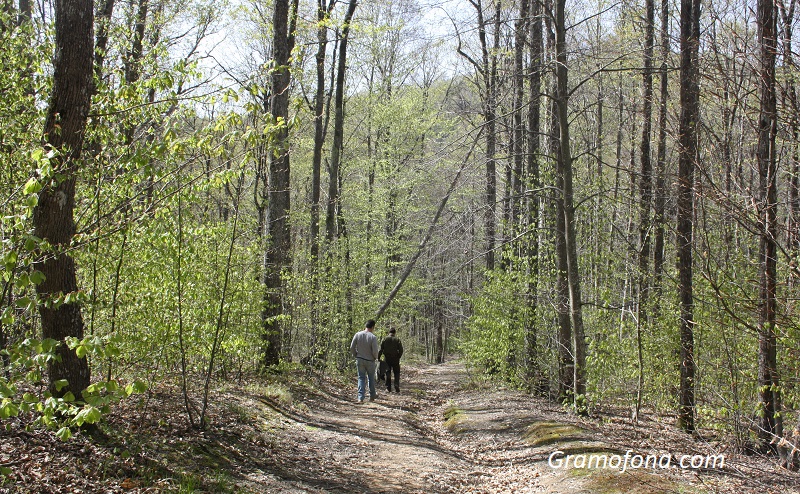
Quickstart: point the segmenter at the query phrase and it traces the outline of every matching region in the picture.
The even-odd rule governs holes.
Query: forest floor
[[[131,400],[114,410],[95,439],[80,434],[68,442],[60,442],[48,431],[26,431],[13,422],[0,433],[0,466],[11,470],[0,486],[0,493],[94,492],[397,493],[750,493],[800,493],[800,475],[782,469],[769,458],[738,455],[724,449],[724,442],[689,438],[666,419],[647,416],[634,425],[628,416],[607,412],[583,419],[552,403],[518,391],[472,379],[462,363],[453,363],[404,367],[401,393],[387,393],[381,386],[377,401],[356,404],[354,382],[296,373],[292,379],[278,378],[256,384],[223,387],[215,392],[206,431],[189,428],[175,389],[156,388],[139,401]],[[725,454],[724,465],[681,469],[679,461]],[[660,466],[634,467],[647,454],[658,455]],[[559,453],[547,461],[557,450],[574,456],[568,468],[558,466]],[[581,468],[581,460],[596,456],[593,468]],[[597,465],[601,454],[608,458],[607,469]]]

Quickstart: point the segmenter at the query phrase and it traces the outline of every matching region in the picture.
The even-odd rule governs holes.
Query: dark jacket
[[[385,356],[387,360],[394,361],[399,360],[403,354],[403,347],[400,339],[395,336],[388,336],[382,341],[379,353],[379,359],[381,355]]]

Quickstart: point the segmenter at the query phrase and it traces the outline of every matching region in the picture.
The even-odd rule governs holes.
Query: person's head
[[[375,325],[375,321],[371,319],[366,322],[365,327],[367,330],[371,331],[374,329]]]
[[[396,330],[395,328],[391,328],[389,329],[389,333],[391,336],[395,336],[396,332]]]

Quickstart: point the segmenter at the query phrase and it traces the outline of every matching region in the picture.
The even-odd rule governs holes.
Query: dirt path
[[[261,400],[279,419],[270,419],[270,455],[241,471],[238,487],[255,492],[430,493],[616,493],[795,492],[797,477],[780,480],[776,474],[757,481],[738,465],[721,469],[688,470],[678,468],[674,463],[670,469],[621,469],[552,468],[547,459],[556,450],[578,455],[599,454],[623,456],[626,451],[670,450],[666,434],[659,436],[657,423],[638,427],[636,433],[605,418],[605,423],[571,416],[553,404],[513,390],[481,388],[470,383],[468,374],[461,363],[405,368],[401,394],[381,392],[375,403],[355,404],[355,382],[348,388],[322,383],[296,395],[291,405],[273,399]],[[673,449],[672,462],[678,458]]]
[[[800,494],[800,475],[781,469],[772,458],[737,455],[725,450],[726,440],[706,430],[704,439],[692,438],[678,431],[669,418],[645,416],[635,425],[626,410],[603,409],[590,418],[579,418],[554,403],[473,379],[461,363],[451,362],[441,365],[404,366],[401,394],[381,392],[374,403],[356,404],[355,376],[342,380],[312,376],[300,369],[265,379],[222,383],[209,410],[209,427],[201,431],[188,425],[176,388],[157,386],[145,400],[128,400],[115,409],[104,429],[109,433],[99,441],[81,435],[63,444],[50,430],[26,430],[20,421],[0,429],[0,466],[11,467],[12,474],[0,480],[0,494],[86,492],[119,494],[184,493],[381,493],[415,494],[484,493],[655,494],[659,493]],[[717,458],[724,453],[725,464],[679,469],[680,459]],[[635,468],[635,462],[654,452],[667,466]],[[572,456],[572,465],[560,467],[547,460],[554,454]],[[627,469],[611,464],[624,458]],[[586,466],[587,457],[597,461]]]

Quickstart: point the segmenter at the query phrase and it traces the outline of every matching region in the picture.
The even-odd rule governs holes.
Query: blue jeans
[[[366,391],[365,386],[367,380],[371,399],[376,397],[375,384],[375,378],[376,364],[374,360],[368,360],[357,358],[358,386],[358,400],[364,400]]]

